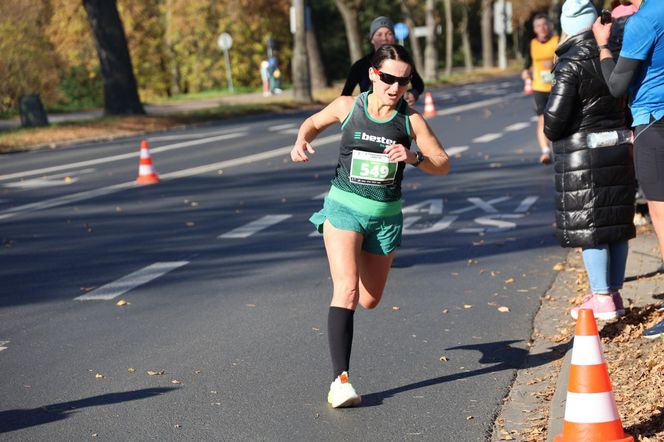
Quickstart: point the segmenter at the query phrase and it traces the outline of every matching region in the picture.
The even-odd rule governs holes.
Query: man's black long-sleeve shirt
[[[356,85],[359,85],[361,93],[371,88],[371,83],[368,72],[371,65],[370,60],[374,53],[370,53],[353,64],[349,72],[348,76],[341,94],[343,96],[352,96]],[[412,88],[409,91],[414,94],[416,101],[424,90],[424,83],[422,79],[415,69],[413,69],[411,81]]]

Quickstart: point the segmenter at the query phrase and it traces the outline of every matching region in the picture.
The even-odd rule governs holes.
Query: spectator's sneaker
[[[642,336],[647,339],[654,339],[660,337],[664,337],[664,320],[654,325],[654,326],[647,329],[643,332]]]
[[[607,320],[614,319],[624,315],[624,309],[621,314],[617,309],[612,296],[605,295],[589,294],[584,300],[584,301],[580,306],[572,308],[570,312],[571,316],[576,320],[578,316],[578,310],[583,309],[593,309],[594,319]]]
[[[348,373],[345,371],[332,382],[328,396],[328,402],[333,408],[348,407],[359,405],[361,401],[361,397],[357,394],[355,390],[348,380]]]
[[[617,312],[619,316],[623,316],[625,314],[625,310],[623,300],[620,291],[614,291],[616,292],[611,292],[611,295]]]

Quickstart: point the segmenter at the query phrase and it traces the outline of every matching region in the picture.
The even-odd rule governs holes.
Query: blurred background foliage
[[[268,37],[275,41],[285,85],[290,82],[291,72],[292,39],[289,14],[291,0],[115,0],[123,23],[141,101],[154,102],[178,96],[225,89],[226,81],[223,53],[217,45],[217,37],[224,31],[233,37],[230,59],[234,84],[241,90],[260,89],[260,63],[268,57]],[[20,96],[38,92],[50,111],[103,107],[102,81],[97,52],[81,0],[1,0],[0,5],[0,112],[6,113],[16,108]],[[346,31],[336,3],[343,0],[312,0],[310,4],[314,29],[328,81],[343,81],[351,64]],[[361,6],[357,19],[365,53],[370,50],[367,33],[371,20],[379,15],[390,16],[395,22],[404,20],[404,8],[408,9],[416,25],[424,25],[424,0],[352,0]],[[512,0],[514,12],[513,23],[515,31],[509,50],[510,58],[519,58],[529,31],[527,21],[535,11],[547,11],[560,5],[558,0]],[[474,63],[478,65],[481,55],[480,22],[481,0],[453,0],[452,14],[454,23],[460,22],[462,8],[469,8],[468,30]],[[463,66],[459,30],[454,30],[454,65]],[[437,22],[444,24],[442,2],[437,2]],[[442,55],[444,48],[444,32],[436,43]],[[413,39],[408,39],[405,46],[410,47]]]

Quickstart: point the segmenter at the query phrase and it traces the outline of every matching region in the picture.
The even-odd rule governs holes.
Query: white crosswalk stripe
[[[82,301],[95,300],[111,300],[139,286],[147,283],[173,270],[183,266],[189,263],[188,261],[176,261],[174,262],[158,262],[130,274],[115,281],[100,287],[84,295],[75,298],[74,300]]]
[[[219,238],[246,238],[258,232],[292,217],[290,214],[280,214],[278,215],[267,215],[262,217],[243,226],[239,227],[217,237]]]

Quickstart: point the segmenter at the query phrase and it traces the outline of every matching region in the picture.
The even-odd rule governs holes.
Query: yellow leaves
[[[132,367],[130,367],[126,370],[130,373],[132,373],[136,372],[136,369]]]
[[[103,379],[106,377],[101,373],[96,373],[95,376],[96,379]]]
[[[565,264],[563,263],[557,263],[553,266],[553,270],[556,271],[561,271],[565,270]]]
[[[150,376],[160,376],[165,374],[165,370],[148,370],[146,373]]]
[[[511,284],[515,282],[515,279],[512,277],[509,278],[504,281],[505,284]]]
[[[464,304],[463,307],[465,309],[469,309],[473,308],[473,305],[471,304]]]
[[[395,305],[396,306],[392,306],[392,310],[395,311],[400,311],[401,308],[400,307]]]
[[[126,301],[127,300],[122,299],[116,303],[116,306],[121,306],[119,307],[125,306],[130,304]]]
[[[499,306],[497,310],[502,313],[506,313],[510,312],[510,309],[508,307],[504,306]]]

